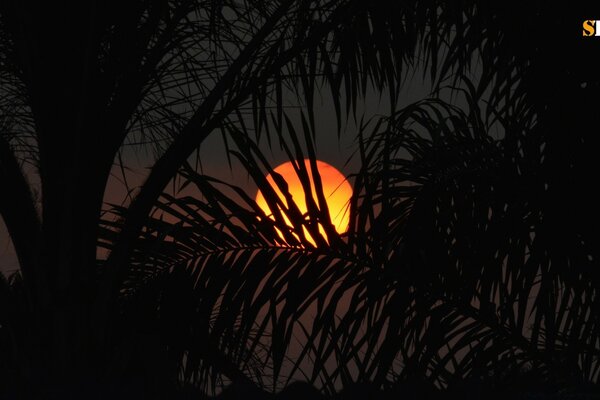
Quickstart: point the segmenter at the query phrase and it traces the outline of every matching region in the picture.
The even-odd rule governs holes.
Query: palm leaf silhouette
[[[407,1],[184,1],[164,3],[147,1],[77,5],[73,20],[60,7],[10,1],[0,3],[0,181],[10,188],[0,195],[0,208],[20,263],[20,273],[0,285],[1,376],[14,378],[8,389],[40,397],[90,391],[89,387],[128,384],[141,389],[151,376],[145,395],[159,397],[185,382],[211,393],[228,380],[245,387],[280,388],[299,376],[330,394],[360,383],[393,390],[411,380],[458,391],[467,382],[489,382],[494,389],[527,375],[562,388],[599,379],[597,279],[595,275],[597,203],[591,189],[595,145],[584,133],[598,123],[595,70],[583,62],[591,47],[564,33],[577,12],[546,4],[521,4],[518,13],[508,4]],[[258,143],[262,139],[284,146],[290,160],[315,160],[315,96],[330,92],[339,133],[348,119],[361,120],[357,144],[361,166],[355,175],[350,230],[340,238],[331,227],[320,187],[306,219],[292,205],[276,207],[294,223],[290,229],[279,214],[271,222],[241,190],[200,174],[190,160],[207,137],[221,133],[231,162],[240,162],[273,206],[280,202],[266,184],[265,174],[273,172]],[[123,176],[128,166],[122,161],[131,149],[152,151],[155,157],[146,180],[127,203],[104,214],[103,195],[115,161]],[[400,107],[400,90],[417,64],[432,84],[431,99]],[[360,106],[369,90],[389,97],[390,112],[385,118],[361,119]],[[165,187],[181,178],[199,197],[170,195]],[[303,111],[296,125],[285,106],[290,96]],[[297,164],[304,185],[314,170]],[[325,225],[329,246],[319,239],[318,222]],[[530,21],[548,21],[548,29],[532,30]],[[98,246],[110,250],[108,259],[97,259]],[[305,240],[304,229],[320,244],[315,247]],[[279,135],[286,129],[291,142]]]

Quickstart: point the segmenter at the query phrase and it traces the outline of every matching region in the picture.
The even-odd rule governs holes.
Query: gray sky
[[[329,97],[330,91],[326,88],[322,96],[316,95],[315,104],[316,144],[317,157],[335,167],[346,175],[356,172],[360,163],[356,158],[345,164],[356,149],[356,141],[357,127],[352,118],[342,127],[342,134],[339,141],[336,132],[335,108]],[[220,133],[214,132],[203,144],[200,151],[204,173],[208,175],[243,188],[253,198],[257,188],[245,172],[232,160],[234,164],[231,170],[228,165],[226,152]],[[129,187],[136,187],[142,183],[152,162],[152,156],[143,152],[132,154],[124,153],[128,169],[126,176]],[[18,269],[18,262],[4,223],[0,217],[0,273],[9,274]],[[407,79],[400,96],[400,107],[426,97],[431,87],[423,82],[419,71],[413,79]],[[364,114],[365,120],[373,115],[389,115],[389,102],[386,94],[380,99],[378,94],[371,92],[357,110],[358,119]],[[105,202],[121,204],[126,200],[127,191],[122,181],[121,169],[116,167],[107,186]],[[287,157],[278,145],[277,138],[273,138],[273,146],[270,150],[266,141],[263,137],[259,145],[274,167],[286,161]],[[288,112],[293,119],[300,114],[291,108]],[[296,129],[300,132],[301,126],[297,118]]]

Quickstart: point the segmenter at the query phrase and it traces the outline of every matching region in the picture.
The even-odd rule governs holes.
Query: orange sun
[[[338,233],[343,233],[348,229],[349,221],[349,209],[350,199],[352,195],[352,189],[345,176],[334,167],[324,162],[316,160],[316,162],[329,212],[332,224]],[[274,171],[283,177],[288,185],[288,189],[296,205],[302,214],[306,215],[307,209],[304,190],[291,162],[287,162],[274,168]],[[262,193],[258,191],[256,197],[256,202],[266,215],[274,219],[271,211]],[[304,162],[306,169],[309,173],[312,194],[316,204],[318,205],[313,178],[311,172],[310,162],[307,158]],[[287,203],[283,195],[275,183],[270,173],[267,180],[287,208]],[[304,227],[304,232],[308,241],[314,245],[314,241]],[[319,229],[324,238],[327,239],[323,228],[319,225]],[[284,215],[287,224],[291,227],[289,219]]]

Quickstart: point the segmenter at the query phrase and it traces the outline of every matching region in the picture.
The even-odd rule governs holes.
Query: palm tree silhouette
[[[166,397],[183,386],[211,393],[228,381],[243,391],[276,392],[300,376],[325,394],[351,397],[357,393],[434,392],[439,388],[455,393],[505,389],[508,382],[554,383],[556,391],[598,382],[599,334],[595,243],[592,235],[597,213],[591,188],[593,145],[585,132],[597,125],[594,91],[599,81],[583,60],[594,44],[564,29],[580,16],[546,4],[519,5],[518,12],[506,5],[411,1],[290,0],[245,2],[196,0],[169,3],[138,1],[126,5],[110,2],[61,6],[9,1],[0,4],[0,183],[0,210],[17,253],[21,272],[1,282],[1,373],[7,395],[21,393],[40,397],[86,395],[101,387],[103,396]],[[368,88],[390,95],[391,114],[361,125],[357,145],[361,168],[356,174],[350,231],[342,237],[328,229],[329,246],[314,247],[302,237],[304,227],[317,239],[316,221],[328,226],[327,209],[318,184],[316,204],[309,204],[310,219],[300,218],[293,206],[281,208],[294,226],[289,229],[281,214],[270,222],[242,190],[201,174],[187,163],[204,140],[220,131],[236,146],[230,150],[273,206],[278,200],[263,178],[273,171],[257,142],[261,132],[278,141],[292,159],[315,159],[315,93],[323,87],[330,91],[339,126],[354,115]],[[111,169],[127,147],[136,142],[150,143],[157,155],[146,179],[127,207],[113,207],[111,215],[102,217],[103,199]],[[421,62],[434,89],[429,99],[399,108],[399,88],[406,78],[405,67]],[[203,198],[170,196],[164,188],[178,176]],[[294,126],[282,92],[292,90],[301,106],[302,130]],[[531,29],[532,19],[548,21],[545,29]],[[98,246],[110,249],[107,260],[97,259]],[[299,334],[303,341],[297,355],[289,355]],[[308,390],[300,385],[277,396]],[[311,174],[300,162],[300,177]],[[38,180],[41,198],[32,193]],[[282,241],[276,230],[290,233]]]

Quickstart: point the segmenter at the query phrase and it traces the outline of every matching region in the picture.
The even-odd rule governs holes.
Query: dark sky
[[[347,175],[357,171],[359,161],[355,158],[347,162],[356,149],[355,140],[358,126],[351,117],[343,126],[340,141],[337,136],[334,104],[329,100],[330,92],[326,87],[322,96],[316,95],[315,104],[316,142],[317,157],[335,167]],[[229,167],[225,148],[219,132],[214,132],[202,145],[200,153],[204,173],[244,189],[254,198],[256,187],[243,170],[232,158],[233,168]],[[128,186],[132,188],[142,183],[154,158],[150,151],[124,151],[124,161],[128,168],[126,175]],[[399,107],[426,97],[430,90],[430,86],[422,80],[422,71],[418,71],[413,76],[410,72],[402,90]],[[0,272],[6,274],[18,270],[18,263],[4,224],[0,217]],[[364,114],[365,120],[372,116],[389,114],[389,103],[386,93],[380,98],[379,94],[371,91],[364,102],[360,102],[357,112],[358,118]],[[115,167],[112,177],[107,186],[105,197],[107,203],[121,204],[126,201],[127,193],[120,168]],[[287,157],[275,138],[270,149],[265,138],[261,138],[260,146],[268,157],[273,167],[287,161]],[[291,108],[287,111],[291,117],[297,116],[298,112]],[[301,125],[297,118],[296,129],[301,132]],[[290,107],[295,103],[290,97]]]

